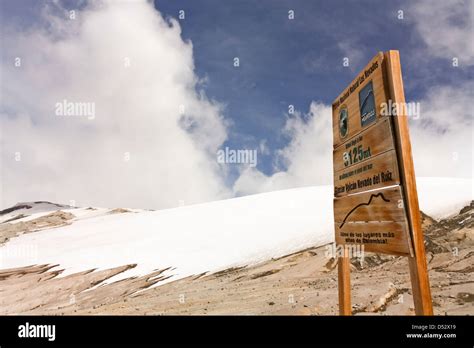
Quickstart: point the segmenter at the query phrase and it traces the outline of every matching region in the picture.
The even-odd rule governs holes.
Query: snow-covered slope
[[[425,177],[423,178],[417,178],[417,188],[419,196],[419,201],[420,209],[427,214],[436,219],[445,218],[457,213],[464,207],[469,204],[473,197],[474,188],[472,179],[452,178]]]
[[[76,215],[71,225],[53,228],[23,235],[12,239],[0,249],[0,268],[9,268],[43,263],[57,264],[66,269],[65,274],[96,268],[102,269],[134,263],[138,266],[119,277],[142,275],[157,269],[172,267],[167,273],[175,279],[208,271],[214,271],[228,267],[254,263],[287,254],[308,247],[333,242],[333,213],[332,204],[333,186],[319,186],[285,190],[202,204],[158,211],[134,211],[126,213],[109,214],[110,210],[104,209],[92,210],[84,208],[63,210]],[[438,217],[454,213],[472,200],[472,180],[456,179],[420,178],[418,182],[421,210]],[[34,218],[35,214],[17,221]]]
[[[59,263],[69,273],[92,268],[107,268],[132,263],[139,264],[136,268],[127,272],[124,276],[146,273],[159,268],[172,267],[177,268],[169,273],[180,277],[210,271],[237,264],[256,262],[283,255],[312,245],[330,242],[332,238],[332,228],[328,222],[328,217],[332,212],[332,187],[324,186],[281,191],[166,210],[134,213],[109,214],[79,219],[70,225],[23,235],[8,242],[0,251],[9,257],[2,257],[2,268],[15,267],[38,263]],[[28,254],[14,252],[26,245],[35,246]]]
[[[10,220],[15,217],[21,216],[25,216],[32,217],[30,216],[38,217],[42,215],[46,215],[54,211],[67,209],[72,207],[65,205],[58,204],[44,201],[38,201],[36,202],[26,202],[18,203],[14,206],[0,211],[0,223]]]

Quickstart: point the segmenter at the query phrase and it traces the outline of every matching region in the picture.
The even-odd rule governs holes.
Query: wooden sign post
[[[429,315],[433,314],[423,237],[409,133],[399,55],[398,51],[389,51],[385,53],[379,52],[332,104],[333,114],[334,211],[335,233],[336,242],[344,251],[338,261],[339,295],[340,315],[350,315],[352,311],[350,297],[350,245],[360,246],[365,251],[405,256],[409,257],[409,265],[416,315]]]

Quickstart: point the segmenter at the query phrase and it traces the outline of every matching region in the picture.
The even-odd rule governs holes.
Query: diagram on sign
[[[340,226],[341,229],[351,214],[359,208],[365,206],[370,206],[370,203],[371,205],[373,199],[379,197],[386,202],[390,202],[390,200],[385,198],[382,192],[377,194],[372,194],[370,197],[369,201],[366,203],[361,203],[356,206],[350,210],[344,219],[341,225]]]

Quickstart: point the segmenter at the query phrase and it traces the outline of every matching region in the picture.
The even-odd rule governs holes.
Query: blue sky
[[[3,123],[4,205],[30,200],[77,201],[92,205],[113,205],[156,208],[173,206],[179,201],[199,202],[264,191],[311,185],[330,184],[332,176],[332,151],[330,135],[330,104],[377,52],[395,49],[400,51],[407,101],[420,101],[422,118],[412,121],[412,138],[417,175],[472,177],[472,112],[474,59],[473,36],[473,2],[460,0],[447,1],[253,0],[167,0],[103,1],[65,1],[7,0],[0,2],[2,35],[2,104],[0,110]],[[79,97],[96,103],[99,112],[95,120],[55,118],[51,111],[57,101]],[[227,147],[234,149],[259,149],[263,141],[267,150],[258,154],[257,168],[236,165],[216,166],[216,150]],[[200,128],[196,134],[183,135],[178,125],[177,105],[183,100],[193,107],[194,121]],[[119,64],[126,55],[132,58],[132,69],[126,70]],[[146,197],[136,192],[159,190],[161,194]],[[132,153],[128,167],[123,167],[123,153]],[[12,65],[14,57],[22,57],[24,64],[19,68]],[[69,10],[77,11],[77,21],[68,19]],[[296,115],[288,115],[288,105],[295,105]],[[21,166],[12,157],[18,153],[22,154]],[[171,18],[178,20],[180,32],[171,24]],[[233,67],[234,57],[239,57],[240,67]],[[343,57],[349,58],[349,67],[343,67]],[[185,19],[178,19],[180,9],[185,11]],[[452,63],[455,56],[460,62],[456,68]],[[126,191],[117,196],[116,186]],[[288,19],[290,9],[294,12],[294,19]]]

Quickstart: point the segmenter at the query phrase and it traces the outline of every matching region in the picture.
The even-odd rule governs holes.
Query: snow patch
[[[216,271],[230,267],[252,264],[288,254],[312,246],[323,245],[334,241],[333,212],[333,186],[328,185],[278,191],[195,205],[157,211],[134,211],[129,213],[109,214],[110,209],[91,210],[86,208],[64,210],[73,213],[76,217],[71,225],[26,234],[11,240],[0,248],[0,269],[47,263],[60,265],[69,274],[94,268],[104,269],[136,263],[137,267],[116,276],[112,280],[143,275],[158,269],[174,267],[164,274],[173,276],[169,281],[209,271]],[[417,178],[420,208],[429,215],[438,218],[455,214],[472,200],[472,180],[448,178]],[[35,245],[35,252],[26,255],[22,253],[15,257],[15,251],[26,245]]]

